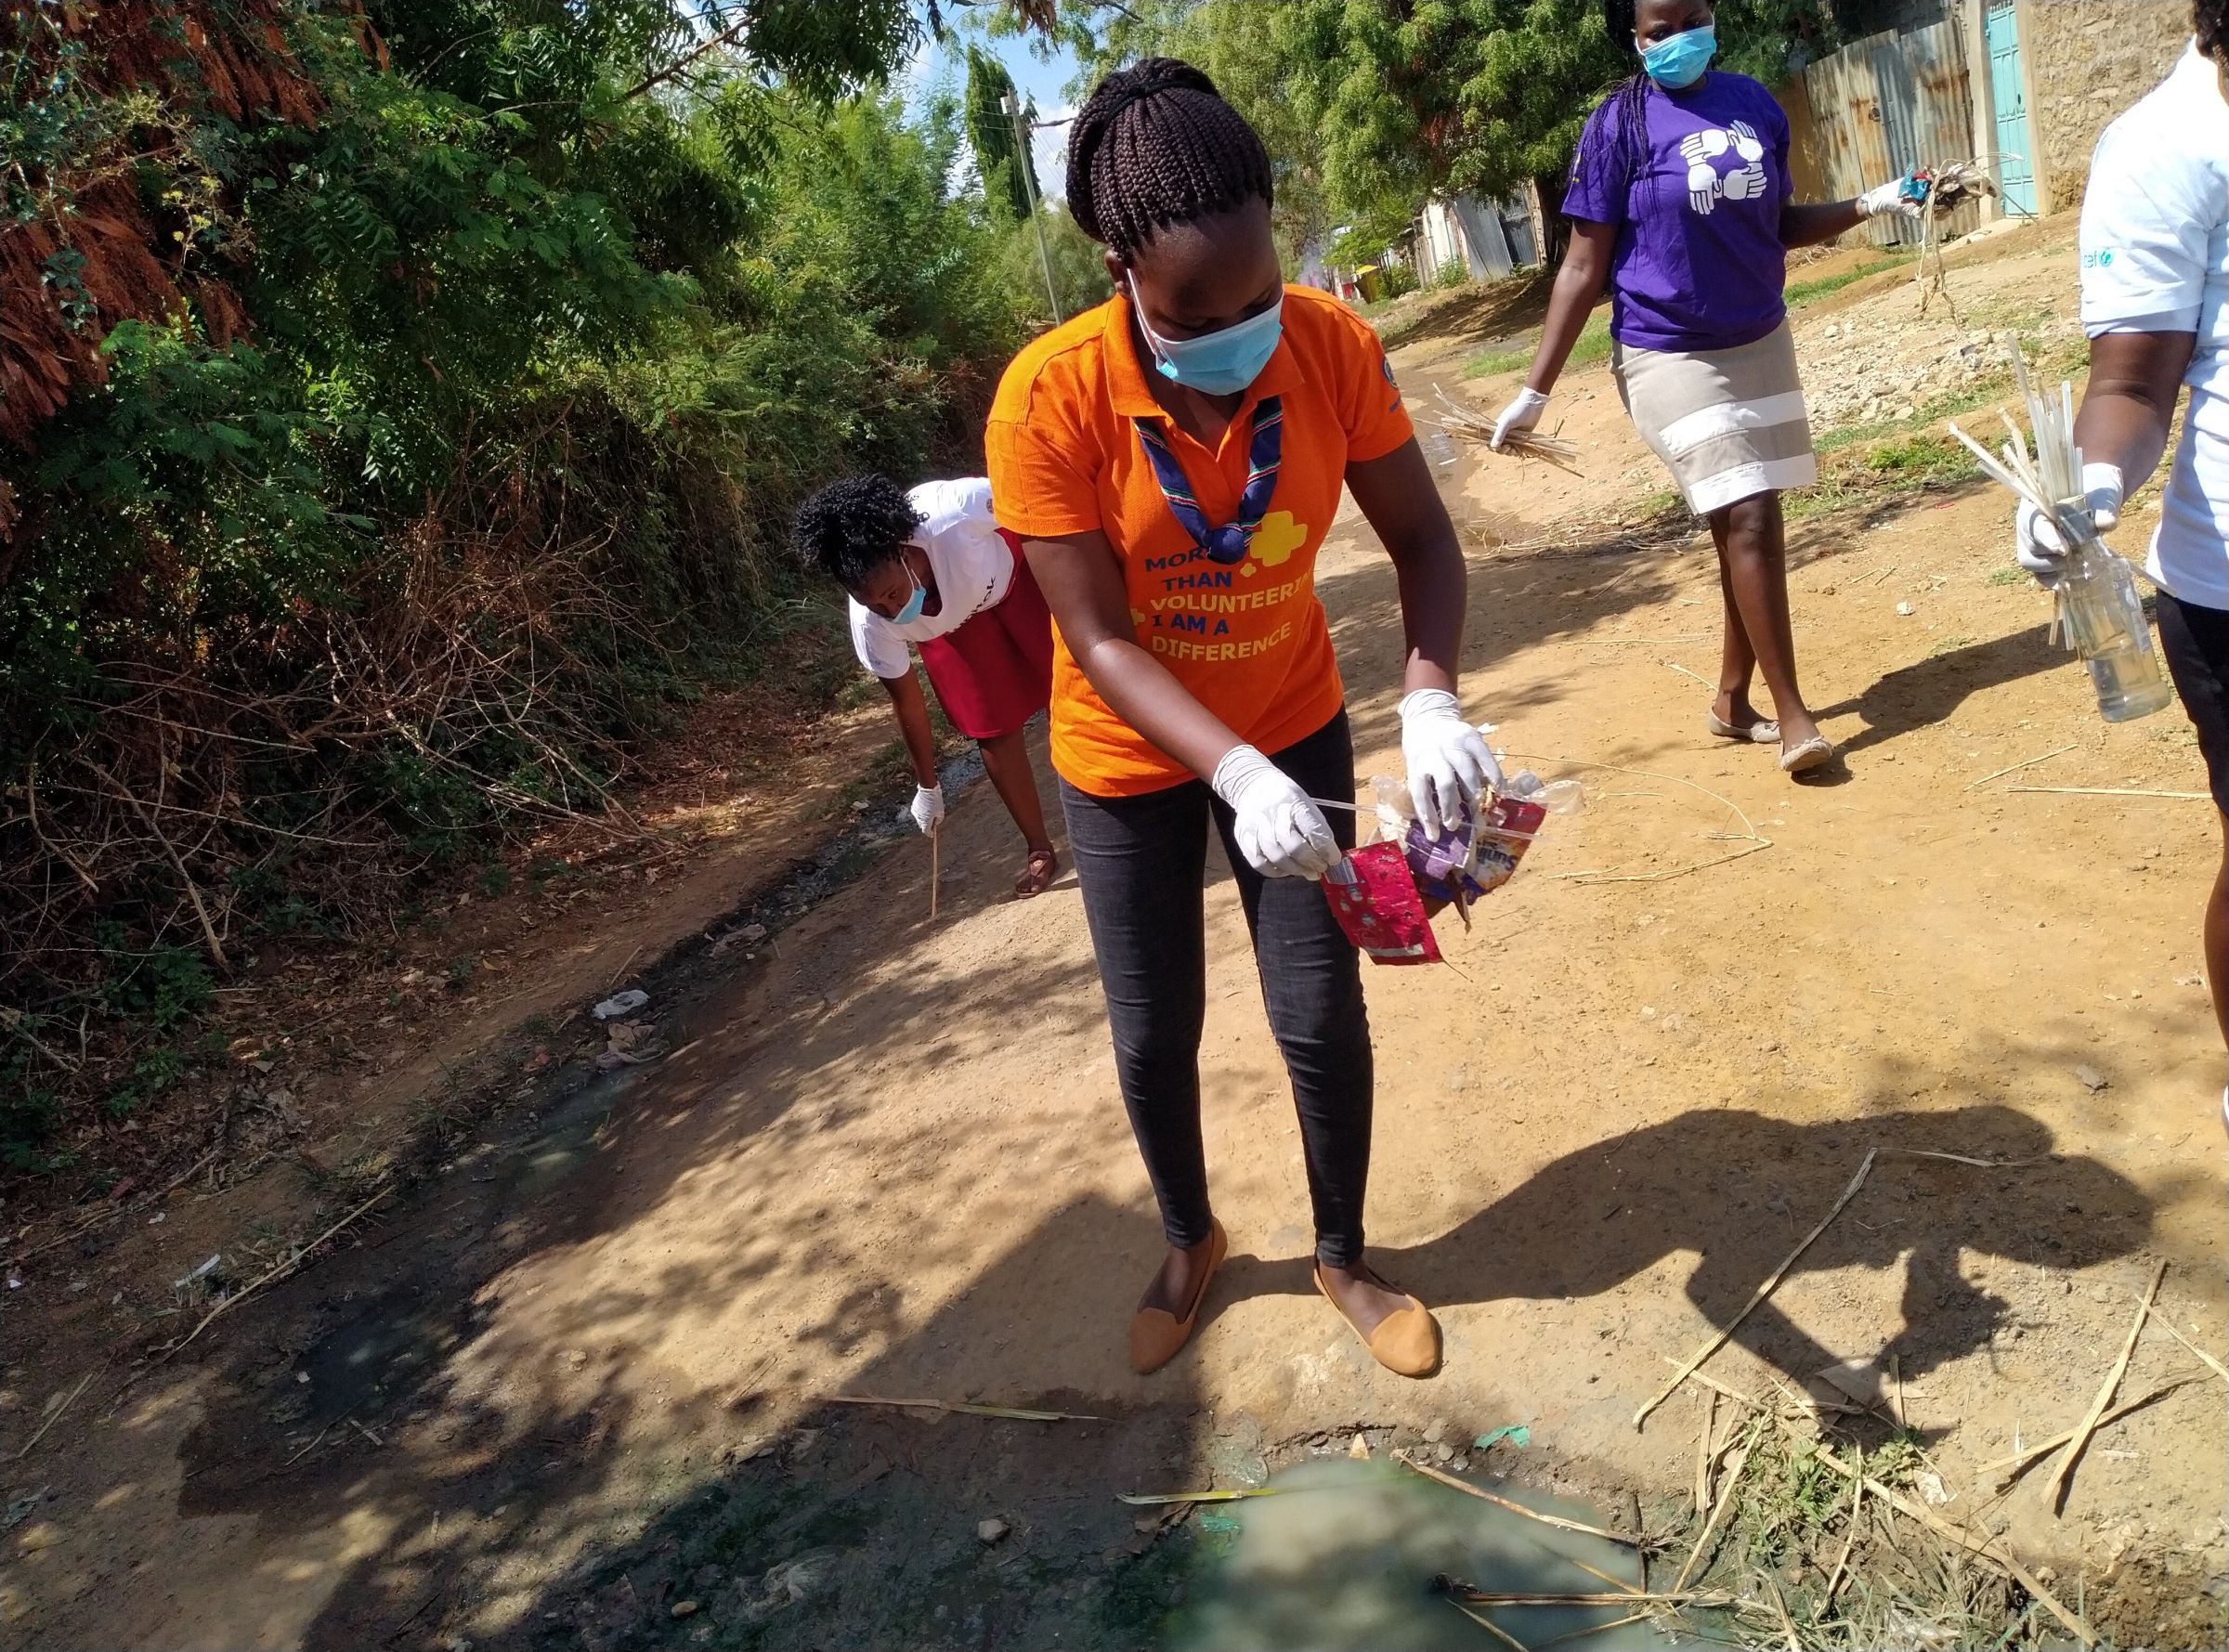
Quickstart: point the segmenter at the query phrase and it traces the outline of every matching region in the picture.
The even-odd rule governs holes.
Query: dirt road
[[[1636,1430],[1635,1411],[1743,1303],[1879,1149],[1864,1188],[1708,1369],[1752,1393],[1860,1360],[1930,1441],[1954,1515],[2072,1575],[2124,1644],[2207,1645],[2221,1620],[2200,1586],[2223,1569],[2223,1389],[2195,1385],[2114,1425],[2083,1460],[2062,1518],[2034,1475],[1999,1501],[1982,1465],[2078,1421],[2161,1261],[2163,1319],[2209,1349],[2223,1345],[2222,1057],[2200,980],[2196,919],[2218,830],[2204,800],[2014,790],[2022,786],[2202,791],[2198,756],[2179,712],[2108,728],[2025,581],[2005,581],[2005,501],[1980,489],[1898,495],[1797,525],[1792,580],[1804,681],[1847,771],[1804,787],[1701,729],[1719,609],[1707,542],[1606,526],[1661,486],[1597,368],[1558,397],[1585,479],[1466,457],[1449,480],[1475,535],[1465,697],[1522,764],[1588,786],[1471,931],[1440,926],[1452,967],[1368,974],[1380,1081],[1371,1220],[1378,1264],[1440,1309],[1447,1366],[1426,1385],[1378,1371],[1312,1290],[1298,1143],[1227,874],[1212,881],[1205,1107],[1211,1175],[1233,1250],[1193,1348],[1154,1378],[1127,1371],[1122,1333],[1161,1241],[1118,1101],[1074,874],[1032,904],[1006,902],[1010,830],[984,787],[958,800],[945,836],[940,917],[928,920],[926,846],[908,840],[740,965],[669,970],[651,1010],[666,1058],[597,1081],[461,1151],[444,1176],[368,1224],[361,1244],[286,1282],[10,1468],[10,1497],[48,1490],[7,1538],[9,1638],[21,1646],[857,1645],[1141,1645],[1177,1589],[1113,1492],[1177,1489],[1293,1439],[1453,1419],[1457,1435],[1521,1421],[1533,1444],[1496,1465],[1611,1508],[1688,1482],[1701,1401],[1685,1388]],[[1390,566],[1351,522],[1321,566],[1366,779],[1395,769],[1399,620]],[[1962,274],[1970,328],[1993,306],[2070,306],[2071,260],[2057,243]],[[1115,1422],[1030,1424],[824,1407],[838,1393],[1039,1404]],[[1904,327],[1912,295],[1903,287],[1802,311],[1805,352]],[[1476,340],[1423,337],[1397,353],[1403,384],[1453,383]],[[2128,1391],[2195,1363],[2156,1329],[2138,1345]],[[839,1580],[756,1598],[768,1567],[824,1554]]]

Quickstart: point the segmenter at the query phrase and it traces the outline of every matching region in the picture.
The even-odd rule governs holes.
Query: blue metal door
[[[1984,30],[1995,120],[1995,143],[2001,196],[2008,211],[2034,215],[2038,209],[2020,59],[2020,47],[2014,6],[2008,0],[1991,0],[1984,13]]]

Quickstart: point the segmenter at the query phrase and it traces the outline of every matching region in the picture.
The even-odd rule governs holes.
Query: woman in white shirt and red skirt
[[[1026,722],[1049,704],[1052,657],[1050,616],[1015,538],[996,524],[986,478],[928,481],[907,491],[885,476],[870,474],[830,484],[807,500],[796,514],[795,540],[803,558],[846,589],[854,653],[888,693],[918,782],[910,816],[924,834],[938,831],[945,812],[925,696],[913,673],[908,648],[916,649],[951,725],[980,746],[986,772],[1024,839],[1027,860],[1012,892],[1023,899],[1043,891],[1058,869],[1023,733]]]

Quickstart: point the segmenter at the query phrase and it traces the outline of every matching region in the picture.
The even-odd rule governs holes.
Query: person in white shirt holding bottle
[[[2081,316],[2090,342],[2091,374],[2073,432],[2085,461],[2082,481],[2090,514],[2101,532],[2116,526],[2123,501],[2149,477],[2164,454],[2178,397],[2187,385],[2190,404],[2163,491],[2161,520],[2150,548],[2146,570],[2159,589],[2156,616],[2170,671],[2196,733],[2214,800],[2224,815],[2224,855],[2206,907],[2203,931],[2208,980],[2218,1023],[2229,1042],[2229,330],[2222,312],[2229,298],[2229,0],[2196,0],[2194,41],[2165,81],[2106,128],[2095,151],[2084,198],[2080,234]],[[2014,520],[2018,561],[2048,587],[2055,583],[2067,549],[2055,527],[2025,503]]]
[[[908,647],[916,649],[952,726],[978,743],[991,781],[1024,839],[1027,860],[1012,893],[1025,899],[1044,891],[1059,867],[1022,732],[1028,720],[1049,704],[1052,662],[1050,615],[1015,539],[995,522],[989,481],[981,477],[930,481],[907,490],[883,475],[869,474],[832,483],[807,499],[797,514],[793,534],[802,558],[845,588],[854,648],[862,664],[883,683],[918,780],[910,816],[925,835],[939,830],[945,812],[925,696],[914,675]]]

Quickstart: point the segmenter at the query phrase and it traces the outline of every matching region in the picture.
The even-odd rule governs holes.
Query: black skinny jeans
[[[1341,932],[1319,884],[1301,878],[1266,878],[1247,863],[1233,842],[1232,812],[1197,780],[1129,799],[1092,797],[1062,781],[1060,794],[1107,1005],[1121,1092],[1173,1246],[1189,1247],[1210,1238],[1211,1216],[1201,1129],[1197,1055],[1206,1008],[1204,888],[1207,822],[1211,814],[1233,872],[1253,941],[1267,1013],[1291,1078],[1301,1129],[1320,1262],[1348,1268],[1361,1262],[1372,1117],[1373,1058],[1356,951]],[[1353,796],[1353,758],[1344,709],[1318,732],[1270,757],[1310,795],[1342,800]],[[1343,849],[1354,845],[1355,816],[1328,810],[1328,824]]]

